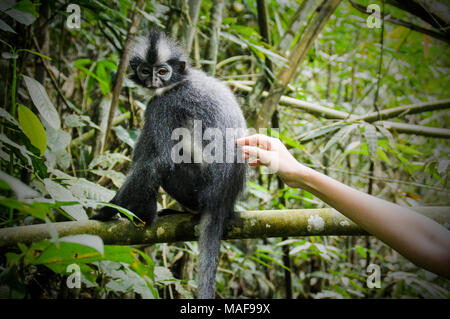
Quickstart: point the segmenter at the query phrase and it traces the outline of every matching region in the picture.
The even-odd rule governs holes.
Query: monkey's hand
[[[114,217],[118,212],[117,210],[111,207],[105,206],[104,206],[93,216],[90,218],[91,220],[106,221],[112,220]]]

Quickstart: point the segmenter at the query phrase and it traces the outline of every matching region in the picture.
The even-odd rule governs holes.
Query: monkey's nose
[[[151,78],[147,78],[145,81],[145,86],[149,88],[153,87],[153,82]]]

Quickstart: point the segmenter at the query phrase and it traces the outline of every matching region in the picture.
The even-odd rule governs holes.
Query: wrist
[[[282,178],[287,185],[293,188],[298,188],[307,189],[310,179],[311,181],[311,176],[315,171],[305,166],[300,163],[296,162],[295,165],[292,165],[290,170],[284,173]]]

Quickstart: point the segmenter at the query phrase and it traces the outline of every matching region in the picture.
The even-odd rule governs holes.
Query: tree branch
[[[280,96],[279,105],[287,107],[299,109],[311,114],[329,119],[352,120],[363,120],[369,122],[374,122],[380,119],[388,119],[401,116],[415,114],[429,111],[442,110],[450,108],[450,100],[444,100],[433,102],[427,102],[398,107],[384,110],[379,113],[375,112],[370,113],[365,116],[350,115],[349,113],[333,109],[319,105],[303,101],[287,96]],[[385,121],[381,121],[374,124],[381,124],[389,130],[393,130],[399,133],[412,134],[424,136],[443,138],[450,138],[450,130],[448,129],[401,123]],[[238,81],[228,81],[227,84],[244,92],[251,92],[252,88]],[[264,91],[261,96],[268,97],[268,91]],[[308,142],[307,138],[301,142]]]
[[[260,211],[249,211],[236,213],[233,217],[223,239],[235,239],[304,236],[368,235],[364,230],[335,210],[330,208],[317,209],[270,210]],[[101,236],[105,244],[128,245],[161,243],[166,242],[192,241],[197,240],[199,216],[190,214],[180,213],[160,217],[152,227],[137,226],[125,219],[108,222],[100,222],[91,220],[53,223],[60,237],[78,234],[89,234]],[[0,229],[0,247],[9,247],[21,243],[26,244],[50,238],[50,228],[45,224],[36,224],[38,225],[23,226]],[[413,209],[439,223],[449,227],[448,219],[449,207],[417,207]]]
[[[384,20],[393,24],[405,27],[410,29],[430,36],[450,44],[450,38],[445,34],[421,27],[411,23],[394,17],[390,15],[385,15]],[[366,7],[357,3],[352,0],[349,0],[352,6],[357,10],[364,14],[369,15],[372,13],[368,12]]]

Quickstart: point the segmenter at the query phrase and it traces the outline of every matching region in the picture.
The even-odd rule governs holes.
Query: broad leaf
[[[17,198],[21,199],[28,198],[33,198],[39,196],[39,193],[22,182],[18,179],[5,173],[1,171],[0,172],[0,180],[1,180],[7,183],[14,192]]]
[[[61,185],[47,178],[47,179],[43,180],[47,190],[53,199],[60,201],[79,201],[73,195],[70,191]],[[63,210],[67,212],[70,216],[79,221],[83,220],[87,220],[88,218],[82,206],[80,205],[76,205],[74,206],[70,206],[62,207]]]
[[[43,118],[46,120],[49,125],[56,129],[60,129],[60,119],[58,114],[54,106],[50,100],[45,89],[39,82],[34,79],[27,76],[23,75],[27,89],[34,104]]]
[[[33,15],[27,12],[24,12],[20,10],[14,9],[10,9],[4,12],[15,20],[20,23],[25,25],[29,25],[33,23],[36,19]]]
[[[83,234],[78,234],[80,235],[75,235],[62,237],[58,240],[61,242],[68,242],[75,243],[90,247],[96,250],[102,255],[104,254],[104,248],[103,241],[101,237],[95,235]]]
[[[47,145],[47,139],[46,132],[42,124],[37,116],[29,109],[23,105],[19,104],[18,111],[18,117],[19,123],[23,131],[30,141],[32,145],[39,149],[41,157],[44,153]]]
[[[16,33],[7,23],[0,19],[0,30],[7,31],[7,32]]]

